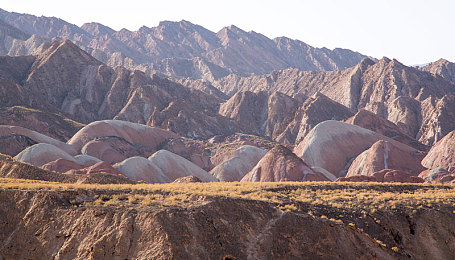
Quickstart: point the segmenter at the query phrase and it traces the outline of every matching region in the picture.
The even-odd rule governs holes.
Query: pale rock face
[[[218,179],[191,162],[182,157],[165,150],[160,150],[148,158],[148,159],[163,171],[167,177],[173,180],[178,179],[176,178],[192,175],[198,178],[204,182],[209,182],[218,181]]]
[[[167,183],[172,181],[172,179],[165,175],[165,174],[161,169],[148,159],[141,157],[131,157],[113,166],[114,168],[122,173],[131,179],[137,181],[141,181],[147,183]]]
[[[77,150],[80,151],[85,144],[96,138],[110,136],[116,136],[122,138],[131,144],[145,146],[152,150],[154,149],[168,138],[178,138],[177,134],[158,128],[135,123],[117,120],[104,120],[102,121],[97,121],[89,124],[76,133],[67,143],[71,145]]]
[[[19,161],[28,163],[38,167],[50,162],[61,158],[76,163],[75,159],[69,154],[55,146],[51,144],[44,143],[41,143],[30,146],[14,157],[14,158]]]
[[[266,153],[266,151],[262,149],[250,145],[246,145],[239,148],[232,153],[232,157],[228,159],[211,170],[210,173],[221,181],[240,181],[259,161]]]
[[[75,161],[79,164],[86,166],[90,166],[96,164],[96,163],[101,162],[101,160],[97,158],[92,156],[86,155],[81,154],[74,157]]]
[[[252,170],[241,179],[242,182],[271,182],[294,181],[330,181],[324,175],[316,173],[301,159],[284,146],[278,145],[271,149],[257,164]]]
[[[425,157],[422,161],[422,165],[426,168],[431,169],[439,167],[447,170],[450,172],[455,172],[455,130],[448,134],[439,141],[433,146]]]
[[[419,164],[424,155],[413,148],[400,143],[391,143],[387,141],[381,140],[376,142],[367,150],[358,155],[349,168],[346,177],[350,177],[356,175],[365,175],[370,176],[374,173],[384,169],[390,169],[403,171],[415,176],[419,174],[424,168]]]
[[[293,151],[312,167],[320,167],[328,171],[338,177],[342,177],[346,175],[350,162],[361,153],[369,148],[376,142],[380,140],[385,140],[394,143],[399,143],[391,139],[364,128],[346,123],[332,120],[328,120],[316,125],[309,133],[302,142],[299,143]]]

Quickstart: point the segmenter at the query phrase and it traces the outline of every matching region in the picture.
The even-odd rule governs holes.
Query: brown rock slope
[[[258,185],[244,184],[232,184],[233,194],[220,193],[219,184],[191,183],[150,186],[150,190],[131,190],[131,185],[112,187],[104,191],[84,184],[87,189],[79,189],[63,191],[52,190],[52,185],[38,184],[51,190],[36,190],[28,183],[19,183],[21,190],[0,190],[0,215],[4,221],[0,221],[0,249],[5,259],[49,258],[94,259],[130,258],[159,259],[386,259],[453,259],[454,251],[453,186],[438,187],[426,185],[343,184],[338,182],[339,190],[333,190],[334,184],[326,185],[305,184],[301,185],[271,184]],[[261,194],[269,196],[274,202],[254,200]],[[434,194],[442,195],[440,203],[432,204]],[[185,187],[199,190],[201,195],[193,195]],[[179,198],[185,200],[183,204],[175,202]],[[313,198],[322,197],[315,205]]]
[[[329,179],[323,175],[315,172],[301,159],[284,146],[278,145],[269,151],[257,164],[252,170],[241,179],[242,182],[271,182],[294,181],[329,181]]]
[[[434,145],[422,161],[422,165],[428,169],[432,169],[438,167],[448,170],[450,172],[455,172],[455,130],[448,134]]]
[[[393,143],[383,140],[379,140],[372,145],[369,149],[363,152],[356,157],[349,167],[346,177],[349,177],[355,175],[366,175],[371,176],[376,172],[385,169],[390,169],[403,171],[416,176],[424,169],[420,163],[424,156],[425,155],[413,148],[400,143]]]
[[[30,146],[38,143],[42,143],[51,144],[63,150],[67,153],[71,155],[76,155],[76,150],[72,146],[47,136],[31,130],[18,126],[0,125],[0,152],[10,155],[14,156],[24,149]]]
[[[24,127],[64,142],[70,139],[77,131],[81,129],[84,125],[64,117],[60,115],[35,109],[17,106],[0,109],[0,125],[12,125]]]
[[[236,76],[228,76],[217,81],[213,84],[226,93],[234,93],[238,91],[250,91],[257,92],[265,90],[270,91],[278,91],[293,96],[302,94],[310,96],[316,93],[321,93],[333,100],[355,111],[366,109],[396,124],[407,134],[426,144],[431,144],[455,128],[451,121],[454,102],[452,97],[455,93],[454,83],[434,74],[411,67],[405,66],[396,60],[391,60],[384,58],[375,63],[367,58],[355,66],[342,71],[324,72],[306,72],[295,69],[289,69],[278,71],[262,76],[252,76],[244,78]]]
[[[244,129],[250,132],[270,137],[273,139],[283,132],[286,127],[291,121],[295,112],[302,101],[277,92],[272,93],[264,92],[255,93],[247,91],[237,93],[227,101],[221,105],[219,113],[224,116],[232,119]]]

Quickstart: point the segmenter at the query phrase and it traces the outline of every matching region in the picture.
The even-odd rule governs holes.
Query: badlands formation
[[[270,39],[256,32],[246,32],[234,26],[226,27],[215,33],[187,21],[163,22],[154,28],[142,27],[134,32],[124,29],[117,31],[95,22],[78,27],[60,19],[8,12],[0,9],[0,74],[0,259],[48,258],[67,259],[127,259],[131,258],[220,259],[455,259],[454,195],[455,171],[455,64],[442,59],[422,67],[411,67],[387,58],[375,59],[350,50],[318,48],[284,37]]]

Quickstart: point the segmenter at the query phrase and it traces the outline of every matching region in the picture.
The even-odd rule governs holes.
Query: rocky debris
[[[79,164],[86,166],[90,166],[96,163],[101,162],[101,160],[95,157],[94,157],[87,155],[78,155],[74,157],[75,161]]]
[[[455,150],[455,130],[445,136],[433,146],[425,157],[422,161],[422,165],[426,168],[431,169],[438,167],[445,169],[451,172],[455,171],[455,156],[454,158]]]
[[[84,168],[84,166],[74,161],[69,160],[60,158],[54,161],[49,162],[39,167],[45,170],[52,171],[60,173],[63,173],[72,170],[77,170],[83,168]]]
[[[257,164],[252,170],[241,179],[242,182],[271,182],[294,181],[330,181],[324,175],[320,175],[312,171],[310,167],[301,159],[284,146],[278,145],[269,151]]]
[[[335,180],[337,182],[378,182],[378,181],[375,177],[371,176],[363,175],[351,175],[353,176],[345,177],[340,177]]]
[[[376,142],[380,140],[384,140],[395,144],[396,141],[376,133],[370,130],[346,123],[332,120],[328,120],[318,124],[310,131],[303,141],[299,143],[293,151],[312,167],[319,167],[328,171],[337,177],[345,177],[351,162],[361,153],[369,148]]]
[[[416,140],[408,135],[403,131],[396,125],[390,121],[379,116],[367,110],[361,109],[353,116],[347,119],[345,122],[356,125],[383,135],[421,151],[428,151],[429,147],[420,143]]]
[[[146,183],[168,183],[172,182],[178,178],[191,175],[199,178],[202,182],[214,181],[218,181],[217,179],[196,165],[182,157],[165,150],[159,150],[147,159],[142,157],[132,157],[114,165],[114,168],[121,172],[133,180],[138,181],[142,181]]]
[[[232,181],[240,181],[261,159],[267,152],[265,150],[249,145],[244,145],[237,149],[231,153],[231,157],[215,167],[209,172],[214,176],[221,181],[231,182]]]
[[[170,138],[176,138],[179,136],[172,132],[157,128],[129,122],[117,120],[104,120],[90,123],[75,134],[67,143],[71,145],[78,151],[81,151],[84,145],[95,139],[105,137],[118,137],[122,139],[139,150],[142,150],[151,154],[157,150],[158,146]]]
[[[74,148],[67,144],[47,136],[31,130],[18,126],[0,125],[0,152],[6,154],[13,156],[17,155],[21,151],[30,146],[39,143],[44,143],[51,144],[63,150],[67,153],[71,155],[77,154]]]
[[[424,169],[420,163],[424,156],[424,154],[409,146],[397,142],[393,143],[383,140],[379,140],[372,145],[369,149],[363,152],[355,158],[349,167],[346,177],[349,177],[355,175],[366,175],[370,176],[374,173],[384,169],[389,169],[398,170],[410,173],[414,175],[418,175]]]
[[[423,183],[424,181],[423,179],[411,173],[406,172],[398,170],[387,169],[383,169],[372,174],[371,176],[375,178],[378,182],[390,182],[411,183]]]
[[[322,94],[318,93],[305,100],[303,104],[297,109],[293,119],[286,128],[276,139],[280,143],[296,144],[300,143],[313,127],[326,120],[336,120],[341,121],[353,115],[352,111],[348,108],[334,101]]]
[[[451,173],[445,169],[437,167],[438,168],[423,170],[419,175],[419,177],[423,179],[425,182],[432,183],[455,183],[455,172]]]
[[[187,177],[183,177],[177,178],[177,179],[172,182],[174,183],[194,183],[203,182],[200,179],[194,176],[185,176]]]
[[[11,125],[24,127],[61,141],[65,142],[73,136],[77,131],[81,129],[84,125],[64,117],[60,115],[35,109],[17,106],[0,109],[0,125]]]
[[[54,161],[58,159],[64,159],[70,161],[75,162],[74,158],[69,154],[57,147],[51,144],[45,143],[39,143],[28,147],[14,157],[16,160],[30,164],[38,167],[50,162]]]
[[[76,169],[78,168],[71,169],[63,173],[68,174],[104,174],[115,175],[126,176],[114,168],[109,164],[105,162],[98,162],[88,167]]]

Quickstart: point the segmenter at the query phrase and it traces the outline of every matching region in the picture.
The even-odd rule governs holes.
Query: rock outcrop
[[[51,144],[45,143],[39,143],[28,147],[14,157],[17,160],[23,162],[28,163],[35,166],[41,166],[50,162],[54,161],[58,159],[64,159],[73,162],[75,162],[74,158],[70,154]]]
[[[389,169],[398,170],[409,173],[415,176],[419,174],[424,169],[420,163],[424,156],[424,155],[415,149],[400,143],[392,143],[382,140],[376,142],[367,150],[358,155],[351,164],[346,175],[348,177],[355,175],[365,175],[372,176],[374,173],[384,169]]]
[[[389,182],[410,183],[423,183],[424,181],[423,179],[413,174],[406,172],[398,170],[387,169],[383,169],[372,174],[371,176],[375,178],[378,182]]]
[[[437,168],[432,169],[428,169],[420,173],[419,176],[421,178],[426,182],[431,183],[455,183],[455,172],[450,173],[445,169],[437,167]]]
[[[288,149],[283,146],[279,145],[269,151],[257,164],[252,170],[241,179],[242,182],[272,182],[295,181],[330,181],[324,175],[315,173],[307,164]]]
[[[450,172],[455,172],[455,130],[448,134],[434,145],[422,161],[422,165],[428,169],[432,169],[438,167],[448,170]]]

